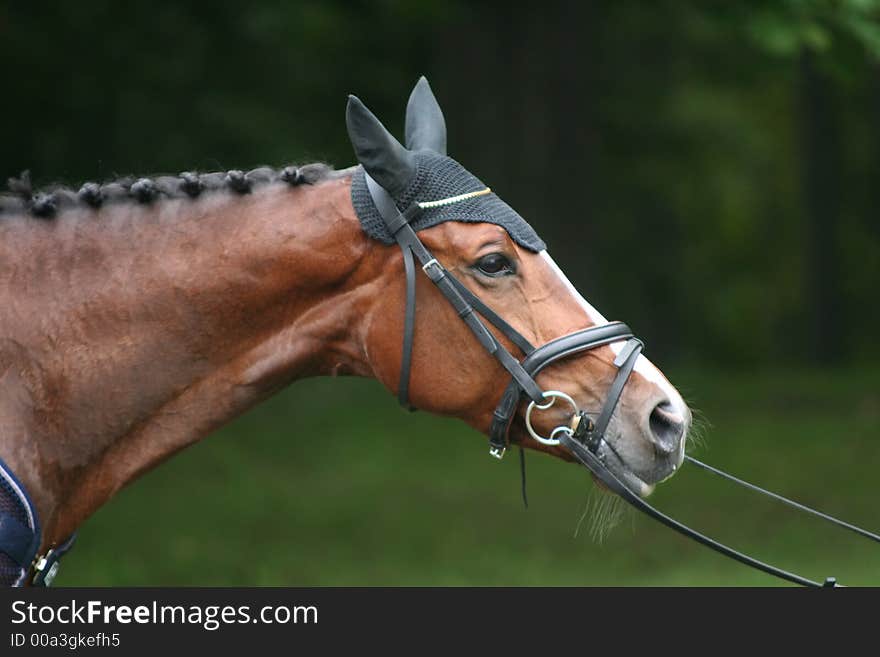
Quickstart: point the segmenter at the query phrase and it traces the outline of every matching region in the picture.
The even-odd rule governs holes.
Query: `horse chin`
[[[609,471],[622,482],[625,486],[638,495],[643,498],[647,497],[655,490],[656,484],[647,482],[634,472],[623,460],[616,451],[610,448],[607,443],[603,442],[600,446],[597,455]],[[607,488],[594,474],[593,479],[599,486],[607,491]]]
[[[609,471],[629,489],[640,497],[645,498],[651,495],[655,489],[657,484],[667,480],[677,473],[681,460],[680,458],[675,465],[670,464],[661,468],[650,468],[647,474],[639,474],[640,470],[626,460],[626,449],[622,458],[620,454],[621,436],[611,439],[616,448],[609,446],[608,442],[602,440],[596,455]],[[577,461],[568,451],[561,447],[546,448],[532,441],[531,446],[539,451],[544,451],[568,461]],[[511,437],[513,442],[521,444],[525,441],[531,439],[527,437],[526,433],[515,425],[511,430]],[[599,488],[606,492],[611,492],[596,476],[591,474],[592,478]],[[635,460],[639,460],[636,455]]]

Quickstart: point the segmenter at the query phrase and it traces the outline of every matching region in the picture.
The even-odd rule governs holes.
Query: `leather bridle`
[[[402,359],[398,387],[398,399],[403,406],[409,407],[409,383],[411,372],[416,303],[414,258],[419,261],[424,272],[446,298],[480,343],[511,375],[511,379],[494,413],[489,435],[490,455],[501,459],[507,450],[510,425],[523,395],[530,400],[530,408],[548,409],[557,398],[564,398],[574,405],[570,397],[558,391],[544,391],[534,378],[542,369],[558,360],[611,343],[628,340],[614,361],[617,372],[596,423],[587,418],[584,424],[587,443],[598,446],[604,438],[604,434],[643,345],[625,324],[618,322],[583,329],[551,341],[537,348],[460,283],[427,249],[410,224],[421,212],[425,203],[413,202],[404,212],[400,211],[387,191],[367,175],[367,185],[377,209],[403,252],[406,283],[406,297]],[[487,328],[480,316],[493,325],[524,353],[524,359],[520,362]],[[557,427],[550,437],[540,437],[529,424],[528,428],[531,435],[544,444],[560,444],[556,435],[574,431],[567,426]],[[428,202],[434,207],[457,199],[442,199]]]
[[[403,348],[397,397],[403,406],[411,408],[409,394],[416,307],[416,259],[424,272],[453,307],[486,351],[502,365],[511,378],[494,413],[489,433],[490,454],[501,460],[509,444],[508,436],[512,420],[524,396],[530,400],[526,413],[526,427],[532,437],[544,444],[561,445],[594,474],[602,483],[636,509],[692,540],[741,563],[792,583],[812,587],[839,587],[835,578],[829,577],[820,583],[765,563],[704,535],[654,508],[622,482],[604,463],[600,450],[611,418],[644,345],[621,321],[580,330],[553,340],[537,348],[454,277],[427,249],[410,224],[427,207],[435,208],[454,203],[477,194],[487,193],[489,189],[446,199],[415,202],[401,212],[388,192],[367,174],[366,181],[373,203],[403,252],[406,284]],[[617,372],[595,421],[584,411],[579,409],[573,399],[561,391],[544,391],[534,378],[540,371],[554,362],[595,348],[626,340],[613,362]],[[880,536],[751,484],[686,455],[686,460],[706,470],[879,543]],[[530,418],[533,409],[548,409],[558,398],[573,406],[572,423],[554,428],[549,437],[542,437],[531,427]],[[524,354],[521,362],[494,336],[480,317],[494,326]]]

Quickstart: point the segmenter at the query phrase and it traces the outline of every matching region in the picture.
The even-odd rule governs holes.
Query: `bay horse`
[[[446,130],[441,109],[423,77],[408,100],[404,144],[397,141],[357,98],[350,97],[345,118],[359,164],[339,171],[323,165],[130,179],[34,193],[26,179],[13,181],[11,193],[0,198],[0,447],[6,488],[28,499],[29,508],[18,511],[17,522],[34,534],[25,564],[0,551],[0,575],[7,584],[37,583],[42,558],[61,549],[80,524],[131,481],[291,383],[304,377],[350,375],[376,378],[410,407],[459,419],[491,436],[507,383],[527,343],[540,345],[610,323],[577,292],[528,223],[446,153]],[[628,376],[604,428],[605,465],[642,496],[682,464],[691,415],[681,396],[657,368],[636,351],[627,355]],[[563,391],[575,408],[599,410],[619,375],[622,350],[628,343],[617,331],[602,343],[566,356],[529,376],[542,390]],[[552,397],[526,421],[527,400],[518,388],[501,440],[572,461],[571,453],[550,437],[573,419],[573,409]],[[418,277],[408,275],[412,257],[382,222],[381,202],[390,199],[399,210],[419,205],[420,217],[408,216],[406,225],[433,257]],[[479,301],[517,335],[491,326],[482,342],[431,272],[457,279],[458,298]],[[499,361],[501,351],[517,357]]]

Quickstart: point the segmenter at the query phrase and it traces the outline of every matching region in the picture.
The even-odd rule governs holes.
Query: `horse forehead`
[[[489,223],[476,223],[452,221],[448,221],[436,226],[422,230],[427,242],[437,242],[437,247],[447,249],[452,252],[460,253],[475,249],[485,243],[493,241],[500,241],[507,245],[513,246],[513,241],[503,227]]]

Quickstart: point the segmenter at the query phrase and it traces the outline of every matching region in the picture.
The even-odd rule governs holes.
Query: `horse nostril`
[[[656,450],[663,454],[671,454],[679,448],[684,429],[684,422],[680,415],[674,411],[673,407],[667,400],[654,407],[649,418],[649,423],[651,438]]]

